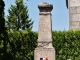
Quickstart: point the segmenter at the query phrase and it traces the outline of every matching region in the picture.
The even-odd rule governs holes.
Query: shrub
[[[39,33],[35,32],[29,30],[27,31],[10,31],[8,32],[7,47],[6,45],[7,51],[6,49],[7,53],[6,54],[7,60],[33,60],[34,58],[34,49],[35,49],[37,45],[38,34]],[[65,60],[69,59],[76,60],[80,60],[80,31],[78,30],[76,31],[54,31],[52,32],[53,46],[55,47],[56,53],[56,60]],[[3,46],[3,42],[5,41],[2,41],[0,45],[0,51],[3,51],[1,49]],[[0,54],[4,54],[1,52],[0,52]]]

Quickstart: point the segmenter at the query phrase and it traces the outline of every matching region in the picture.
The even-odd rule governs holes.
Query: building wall
[[[70,0],[68,1],[69,11],[69,29],[71,30],[80,29],[80,0]]]

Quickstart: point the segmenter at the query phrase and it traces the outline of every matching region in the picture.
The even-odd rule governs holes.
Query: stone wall
[[[80,0],[69,0],[69,29],[72,30],[80,29]]]

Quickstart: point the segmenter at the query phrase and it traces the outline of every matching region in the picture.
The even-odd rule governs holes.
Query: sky
[[[38,31],[39,25],[39,13],[38,4],[44,2],[48,2],[52,4],[53,5],[53,9],[51,13],[52,13],[52,30],[54,31],[55,30],[59,31],[60,29],[60,31],[69,30],[69,11],[66,6],[66,2],[65,1],[67,0],[34,0],[36,1],[32,0],[27,0],[29,1],[25,0],[24,1],[25,4],[26,2],[29,10],[28,14],[29,12],[29,17],[34,21],[32,30],[34,31]],[[10,8],[11,4],[14,5],[15,5],[15,0],[4,0],[5,4],[5,16],[9,15],[8,14],[8,9]]]

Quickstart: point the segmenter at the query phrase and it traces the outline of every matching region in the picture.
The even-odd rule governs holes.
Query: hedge
[[[65,60],[69,59],[74,60],[80,60],[80,31],[78,30],[76,31],[58,31],[52,32],[53,36],[52,34],[53,38],[53,46],[55,47],[56,51],[56,60]]]
[[[36,32],[28,31],[9,31],[8,34],[8,38],[6,48],[7,46],[6,52],[7,50],[6,55],[6,60],[33,60],[34,56],[33,58],[33,53],[35,48],[37,45],[37,36],[38,36]],[[4,60],[4,57],[3,59],[4,55],[3,56],[4,52],[3,51],[2,56],[0,56],[0,60]],[[1,42],[2,44],[0,46],[4,45],[3,44],[3,42]],[[4,49],[1,47],[0,47],[0,48]],[[4,40],[4,42],[5,42],[5,41]],[[0,53],[1,53],[1,52],[0,51]]]
[[[8,34],[7,42],[6,42],[6,60],[34,60],[34,50],[37,46],[38,33],[37,32],[29,31],[9,31]],[[56,60],[65,60],[69,59],[76,60],[80,60],[80,31],[78,30],[76,31],[54,31],[52,32],[53,46],[55,47],[56,53]],[[5,42],[4,40],[0,40],[0,60],[3,60],[3,56],[5,55],[3,55],[5,52],[3,50],[3,42]]]

